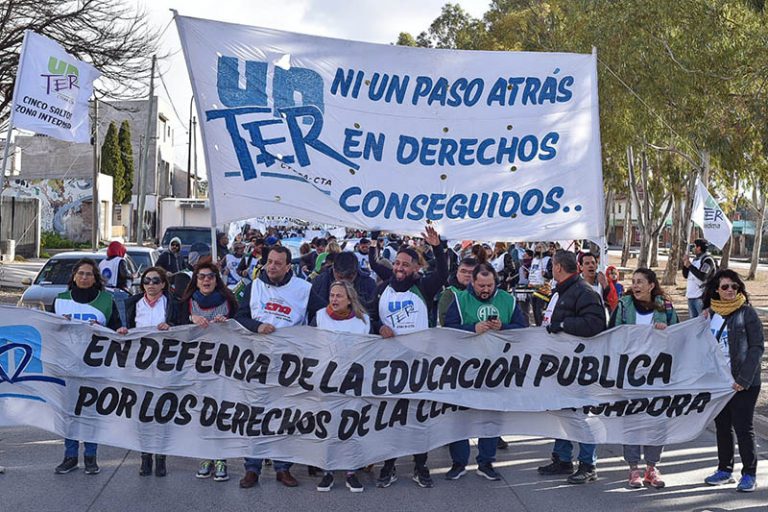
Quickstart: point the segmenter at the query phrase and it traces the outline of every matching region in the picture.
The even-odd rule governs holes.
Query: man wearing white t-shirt
[[[234,319],[250,331],[262,334],[270,334],[281,328],[305,324],[311,287],[310,283],[294,276],[291,267],[292,256],[290,249],[275,244],[269,251],[264,269],[259,275],[245,290],[243,299]],[[257,484],[261,471],[263,460],[258,458],[245,458],[245,475],[240,482],[240,488],[250,488]],[[289,470],[293,463],[274,460],[274,464],[277,480],[289,487],[296,487],[298,483]]]

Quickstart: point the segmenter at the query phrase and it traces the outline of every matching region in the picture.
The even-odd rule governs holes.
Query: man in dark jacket
[[[347,281],[353,285],[361,302],[369,312],[376,295],[376,283],[374,279],[362,273],[358,264],[358,258],[351,252],[343,252],[336,255],[332,267],[324,271],[312,281],[311,294],[308,313],[310,323],[314,317],[317,311],[328,306],[330,288],[333,281]]]
[[[391,270],[384,266],[375,264],[376,255],[375,246],[371,250],[371,267],[384,282],[378,287],[375,300],[371,310],[371,322],[373,331],[385,338],[421,331],[430,327],[429,320],[433,308],[436,294],[441,291],[448,278],[448,268],[440,238],[433,227],[427,226],[423,235],[425,241],[432,246],[436,261],[436,271],[426,276],[421,276],[419,272],[419,254],[412,248],[404,247],[399,250]],[[415,466],[413,479],[421,487],[433,487],[433,482],[426,465],[427,453],[414,455]],[[395,466],[396,458],[385,461],[377,483],[378,487],[387,487],[397,480]],[[375,233],[372,238],[378,238]]]
[[[163,268],[167,273],[172,274],[182,271],[184,268],[181,253],[181,240],[177,237],[171,238],[171,240],[167,251],[161,253],[157,261],[157,265]]]
[[[560,250],[555,253],[553,264],[553,276],[557,283],[542,323],[551,334],[562,332],[578,337],[593,337],[606,329],[606,317],[600,296],[578,274],[576,255],[572,252]],[[554,445],[551,464],[537,468],[542,475],[569,474],[568,483],[579,484],[591,482],[598,478],[595,469],[596,459],[596,444],[579,443],[579,468],[574,473],[572,458],[573,446],[572,441],[557,439]]]

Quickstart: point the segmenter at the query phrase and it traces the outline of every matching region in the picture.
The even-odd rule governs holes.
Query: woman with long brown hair
[[[223,281],[217,265],[209,261],[195,265],[190,282],[179,302],[175,321],[180,325],[193,324],[206,329],[211,323],[224,322],[228,319],[234,317],[238,307],[237,300],[232,292]],[[207,478],[213,476],[214,481],[225,481],[229,479],[226,460],[222,459],[213,460],[208,459],[201,461],[199,470],[196,474],[197,478]]]
[[[633,273],[631,293],[619,299],[610,320],[609,327],[620,325],[644,325],[663,330],[668,326],[678,323],[678,317],[671,302],[662,288],[654,271],[646,268],[639,268]],[[623,445],[624,457],[629,466],[629,476],[628,485],[632,488],[640,488],[646,485],[656,488],[661,488],[666,485],[657,468],[664,446]],[[638,467],[641,459],[641,453],[646,463],[646,468],[643,473]]]

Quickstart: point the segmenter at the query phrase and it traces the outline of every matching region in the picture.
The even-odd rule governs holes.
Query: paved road
[[[759,491],[752,493],[737,493],[733,486],[712,489],[701,482],[717,466],[714,434],[708,430],[696,441],[669,447],[664,454],[661,467],[667,482],[667,489],[628,490],[625,485],[626,468],[620,456],[622,448],[613,445],[600,447],[599,481],[583,486],[569,486],[560,478],[540,478],[534,469],[549,456],[551,440],[509,436],[510,450],[499,452],[497,467],[504,481],[490,482],[470,472],[459,481],[451,482],[442,479],[450,464],[447,448],[431,452],[429,462],[436,485],[433,489],[419,489],[410,479],[411,463],[403,458],[398,463],[400,480],[389,489],[375,489],[372,475],[361,473],[366,492],[352,495],[338,480],[331,493],[317,493],[314,488],[319,479],[307,476],[305,466],[296,466],[294,473],[300,481],[300,488],[288,489],[275,482],[272,468],[266,468],[259,486],[248,490],[239,489],[237,481],[244,473],[240,461],[230,461],[230,482],[220,483],[195,478],[196,460],[169,457],[169,473],[166,478],[138,477],[139,454],[106,446],[100,448],[101,475],[87,476],[81,471],[55,476],[53,469],[63,455],[63,443],[55,436],[30,427],[0,428],[0,462],[6,466],[6,473],[0,476],[0,510],[7,511],[163,511],[225,510],[234,512],[259,510],[278,511],[292,510],[323,511],[400,511],[493,510],[542,512],[657,511],[715,511],[766,512],[768,501],[768,441],[761,441],[761,462],[758,468]]]

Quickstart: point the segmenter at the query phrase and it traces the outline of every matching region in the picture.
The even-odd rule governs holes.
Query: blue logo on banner
[[[43,365],[41,357],[42,349],[42,338],[38,330],[28,325],[0,326],[0,384],[6,382],[13,384],[32,381],[47,382],[65,386],[64,380],[49,376],[43,375]],[[44,401],[41,397],[34,395],[11,393],[0,393],[0,398],[20,398],[33,400]]]

